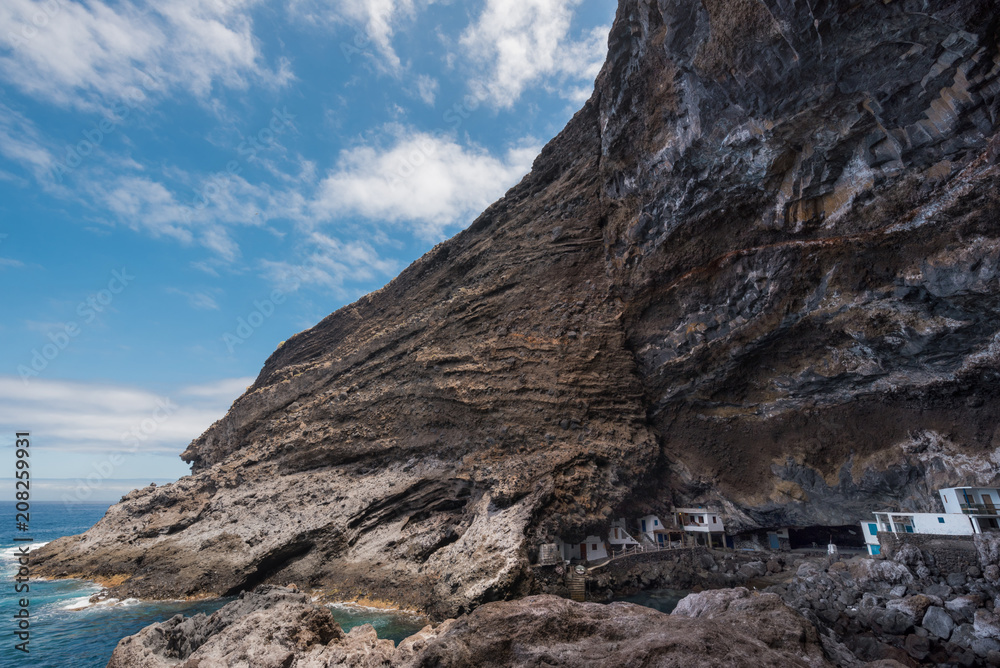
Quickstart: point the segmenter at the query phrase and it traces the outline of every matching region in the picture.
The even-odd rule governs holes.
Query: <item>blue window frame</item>
[[[942,517],[938,517],[938,523],[942,523],[941,524],[945,523],[945,519]]]
[[[869,533],[874,536],[878,533],[878,528],[877,523],[868,523],[868,525]]]
[[[914,531],[913,527],[909,525],[905,525],[905,532],[908,533],[913,533]]]
[[[872,545],[870,546],[872,555],[876,555],[880,554],[880,546],[878,545]]]

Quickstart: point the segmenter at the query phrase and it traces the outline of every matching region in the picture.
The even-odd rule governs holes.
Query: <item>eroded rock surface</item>
[[[719,503],[727,512],[727,528],[852,523],[889,503],[936,510],[935,487],[997,482],[1000,274],[997,5],[991,0],[848,2],[622,0],[593,97],[536,159],[532,172],[456,237],[432,250],[383,289],[344,308],[277,348],[248,392],[183,454],[195,473],[173,485],[134,491],[82,537],[55,541],[38,552],[38,572],[106,578],[120,595],[157,596],[234,593],[262,582],[290,582],[419,606],[440,617],[529,591],[529,550],[556,535],[571,539],[606,530],[611,518],[696,502]]]
[[[630,666],[728,666],[818,667],[831,665],[824,659],[815,628],[773,595],[753,595],[745,589],[731,591],[723,605],[715,592],[697,595],[699,615],[667,615],[634,604],[582,604],[551,596],[533,596],[518,601],[487,604],[462,618],[427,627],[394,647],[391,641],[378,640],[371,626],[357,627],[345,635],[325,608],[310,603],[308,597],[282,588],[264,588],[244,596],[209,617],[176,618],[148,627],[118,644],[108,668],[204,668],[252,666],[256,668],[320,668],[328,666],[435,666],[440,667],[605,666],[625,662]]]

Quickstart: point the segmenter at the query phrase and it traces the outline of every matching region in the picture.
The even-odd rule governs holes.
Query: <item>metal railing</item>
[[[964,514],[973,515],[998,515],[997,508],[992,504],[986,504],[964,503],[959,505]]]

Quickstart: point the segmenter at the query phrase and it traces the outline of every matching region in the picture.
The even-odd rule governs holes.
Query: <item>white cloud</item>
[[[475,24],[468,27],[460,41],[468,56],[486,72],[472,80],[473,88],[484,91],[485,97],[498,107],[510,108],[528,86],[555,80],[549,87],[574,100],[580,97],[580,82],[592,84],[606,56],[606,42],[610,27],[598,27],[574,40],[569,34],[574,11],[582,0],[487,0],[486,6]]]
[[[428,105],[433,106],[435,102],[436,97],[439,87],[439,82],[435,79],[427,75],[419,75],[416,80],[417,84],[418,93],[421,99]]]
[[[0,257],[0,268],[21,268],[25,266],[23,262],[15,259],[9,258]]]
[[[18,163],[26,167],[40,180],[47,180],[55,163],[53,156],[35,125],[23,115],[0,103],[0,154],[12,162]]]
[[[361,240],[344,241],[319,232],[310,233],[303,245],[302,258],[297,261],[263,261],[261,265],[268,278],[284,292],[293,292],[303,285],[319,287],[331,291],[339,297],[351,297],[346,288],[347,284],[372,281],[380,277],[385,278],[395,275],[399,269],[398,263],[394,260],[381,257],[371,245]]]
[[[108,4],[95,0],[84,4],[67,0],[6,0],[0,4],[0,24],[6,28],[0,34],[0,77],[31,96],[63,106],[85,109],[106,109],[124,100],[143,101],[153,94],[183,89],[205,100],[217,85],[243,90],[252,82],[268,86],[282,86],[292,78],[287,62],[280,62],[274,71],[264,64],[253,35],[249,11],[259,0],[165,0],[140,6],[129,3]]]
[[[210,295],[200,291],[190,292],[171,287],[166,289],[166,293],[173,294],[186,298],[190,306],[196,310],[219,310],[219,306],[215,299]]]
[[[208,249],[228,263],[240,258],[240,249],[232,234],[232,228],[242,226],[263,227],[270,217],[285,211],[293,212],[302,206],[295,201],[301,197],[293,192],[274,192],[265,186],[251,184],[238,175],[223,173],[201,178],[178,170],[172,175],[193,187],[190,200],[182,202],[166,184],[144,176],[121,176],[106,182],[96,179],[89,180],[85,190],[93,195],[99,206],[116,217],[120,222],[136,230],[144,230],[155,237],[171,237],[185,244],[196,243]]]
[[[341,152],[338,168],[321,182],[310,211],[317,220],[325,220],[354,215],[374,220],[413,223],[419,236],[428,240],[441,240],[450,227],[468,222],[515,184],[529,171],[540,147],[524,144],[509,149],[501,159],[476,146],[466,147],[449,138],[398,127],[389,128],[393,140],[389,147],[362,146]]]
[[[222,417],[231,404],[254,379],[249,378],[231,379],[214,384],[182,388],[167,398],[142,389],[117,385],[36,379],[25,383],[18,377],[0,376],[0,426],[9,433],[27,428],[31,429],[37,447],[68,452],[131,453],[178,453],[215,421]]]
[[[392,40],[400,22],[413,19],[418,9],[433,4],[435,0],[326,0],[299,0],[291,4],[292,13],[302,19],[319,25],[348,23],[355,25],[361,31],[341,44],[345,57],[350,57],[353,53],[366,51],[370,47],[374,47],[382,57],[382,64],[387,71],[397,74],[403,69],[402,63],[392,44]]]

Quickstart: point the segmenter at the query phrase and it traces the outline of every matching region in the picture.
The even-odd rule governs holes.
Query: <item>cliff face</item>
[[[536,159],[532,172],[459,235],[428,253],[387,286],[289,340],[270,357],[252,388],[183,454],[195,473],[171,486],[134,491],[83,537],[57,541],[40,552],[43,571],[114,578],[122,594],[157,596],[235,592],[266,580],[327,587],[336,594],[381,597],[451,615],[475,603],[525,592],[529,548],[549,536],[582,537],[620,514],[668,511],[671,501],[723,504],[733,527],[850,523],[889,503],[930,509],[936,486],[997,481],[1000,303],[1000,177],[997,115],[1000,110],[1000,14],[990,0],[823,2],[780,0],[622,0],[593,97]]]

